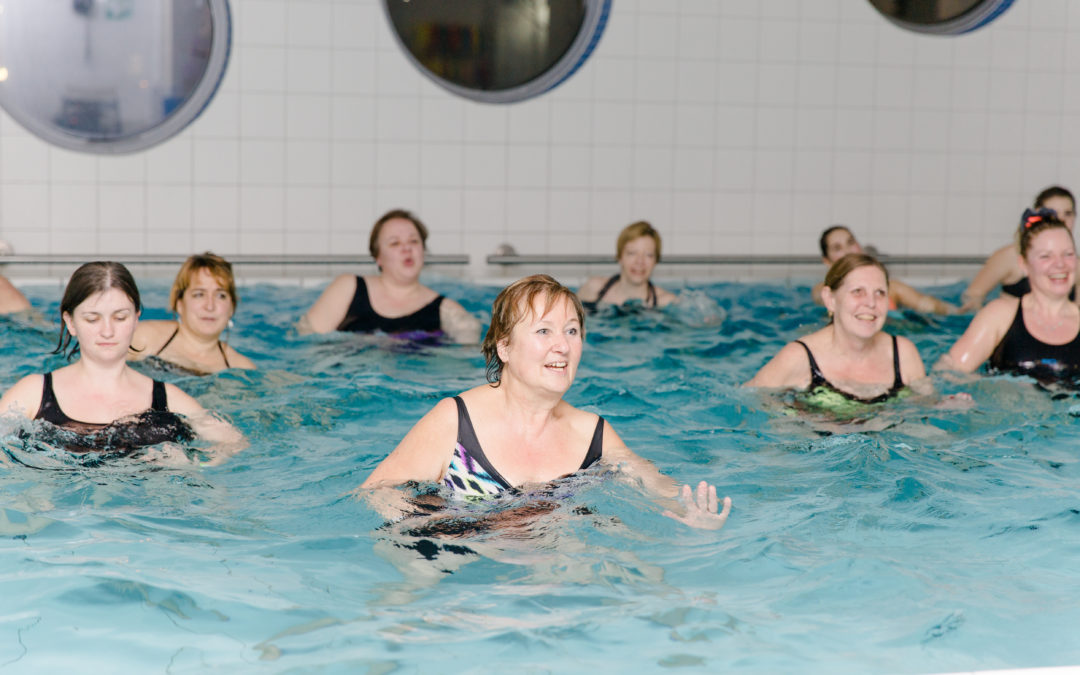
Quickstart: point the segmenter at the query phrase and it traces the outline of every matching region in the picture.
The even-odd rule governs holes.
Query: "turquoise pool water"
[[[863,424],[805,415],[738,387],[783,343],[820,325],[824,312],[808,304],[807,286],[715,284],[696,287],[693,308],[675,313],[606,314],[590,322],[582,368],[568,400],[603,414],[632,448],[678,479],[713,481],[736,502],[731,519],[721,532],[694,532],[661,516],[636,485],[590,476],[572,484],[564,507],[512,532],[482,532],[451,542],[475,553],[425,559],[349,493],[435,401],[482,382],[483,364],[476,348],[420,346],[346,336],[299,338],[287,330],[318,291],[263,285],[244,288],[233,341],[261,370],[173,380],[208,406],[226,412],[251,440],[251,448],[218,468],[162,469],[127,459],[85,469],[55,454],[28,453],[14,437],[4,439],[7,456],[25,462],[0,468],[0,672],[230,672],[528,672],[705,672],[916,673],[1080,663],[1080,450],[1080,400],[1068,392],[1042,392],[1023,380],[992,376],[937,384],[945,392],[968,391],[977,403],[970,411],[940,411],[908,398]],[[0,385],[56,364],[54,330],[0,320]],[[968,320],[896,313],[888,329],[912,337],[930,365],[962,331]],[[485,313],[497,289],[445,282],[432,285]],[[58,303],[56,288],[29,289],[30,298],[51,317]],[[150,284],[144,291],[148,308],[164,307],[168,289]],[[707,321],[712,302],[727,316],[718,326]]]

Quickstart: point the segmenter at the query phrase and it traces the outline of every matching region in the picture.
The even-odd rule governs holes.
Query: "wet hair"
[[[659,262],[661,257],[661,237],[651,224],[646,221],[638,221],[625,227],[620,233],[617,239],[616,246],[616,260],[620,259],[626,246],[629,242],[641,237],[646,236],[652,238],[655,244],[656,261]]]
[[[1055,185],[1047,188],[1040,192],[1036,197],[1033,205],[1037,209],[1044,207],[1047,200],[1057,197],[1063,197],[1068,199],[1075,210],[1076,204],[1074,196],[1069,190],[1063,187]]]
[[[201,270],[207,270],[210,274],[227,292],[231,299],[234,311],[238,303],[235,282],[231,263],[209,251],[204,253],[190,256],[182,265],[175,279],[170,292],[169,306],[172,311],[176,312],[177,304],[191,284],[196,274]]]
[[[547,274],[536,274],[511,283],[500,292],[493,303],[491,324],[481,345],[481,349],[486,362],[486,380],[494,386],[498,386],[504,364],[498,354],[498,344],[504,341],[509,341],[513,328],[529,314],[537,297],[546,297],[543,313],[550,310],[558,300],[566,300],[571,302],[580,324],[581,335],[584,339],[585,323],[585,314],[582,304],[574,292]]]
[[[84,264],[73,273],[66,287],[60,304],[61,330],[57,347],[52,353],[65,354],[69,361],[79,353],[79,346],[67,329],[66,324],[63,320],[64,315],[73,316],[75,309],[91,296],[115,288],[121,290],[133,303],[136,314],[141,313],[141,300],[137,286],[132,276],[125,266],[117,262],[107,261],[97,261]]]
[[[840,287],[847,276],[853,271],[862,267],[871,266],[878,268],[884,274],[887,286],[889,279],[888,271],[884,265],[874,257],[864,253],[849,253],[839,259],[832,264],[825,276],[824,285],[834,292]]]
[[[827,242],[829,235],[838,230],[844,230],[851,233],[850,228],[845,225],[839,224],[834,224],[823,231],[819,240],[819,246],[821,251],[822,257],[828,259],[828,244]]]
[[[395,219],[402,219],[407,220],[415,226],[420,236],[423,248],[426,250],[426,241],[428,237],[428,231],[425,225],[413,214],[409,211],[402,209],[394,209],[386,213],[379,218],[372,227],[369,240],[369,251],[373,259],[378,258],[379,250],[378,238],[384,225],[389,221]]]
[[[1071,241],[1072,235],[1068,228],[1052,209],[1041,208],[1037,210],[1026,209],[1023,214],[1016,235],[1017,246],[1021,256],[1026,259],[1027,254],[1035,237],[1043,232],[1053,229],[1064,229],[1069,235]]]

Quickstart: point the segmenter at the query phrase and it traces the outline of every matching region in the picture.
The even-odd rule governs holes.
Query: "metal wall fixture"
[[[409,60],[426,76],[443,88],[465,98],[486,103],[512,103],[537,96],[561,84],[584,64],[601,37],[611,10],[612,0],[384,0],[384,9],[393,34]]]
[[[0,106],[23,127],[49,143],[72,150],[103,154],[127,153],[145,149],[172,137],[197,118],[215,94],[227,67],[231,40],[230,12],[227,0],[0,0]]]
[[[869,0],[870,4],[891,22],[905,29],[921,33],[941,35],[959,35],[984,27],[993,21],[1013,4],[1015,0]]]

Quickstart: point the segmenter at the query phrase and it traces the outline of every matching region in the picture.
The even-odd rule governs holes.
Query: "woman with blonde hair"
[[[677,300],[676,295],[651,283],[651,275],[661,257],[661,236],[647,221],[639,221],[629,225],[622,230],[616,242],[616,258],[620,267],[620,272],[610,277],[592,277],[578,289],[578,296],[586,307],[592,310],[602,303],[617,305],[636,300],[651,308],[663,307]]]

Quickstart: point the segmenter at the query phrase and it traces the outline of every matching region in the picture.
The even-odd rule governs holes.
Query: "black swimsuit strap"
[[[226,353],[225,346],[219,339],[217,344],[220,352],[223,358],[226,368],[231,368]]]
[[[803,347],[806,352],[808,358],[811,375],[810,389],[827,384],[827,382],[816,361],[810,349],[805,343],[800,340],[794,341]]]
[[[578,471],[587,469],[601,458],[602,453],[604,426],[604,418],[599,416],[591,442],[585,457]]]
[[[151,410],[164,412],[168,411],[167,393],[164,382],[156,380],[153,381]]]
[[[650,279],[647,283],[648,290],[646,306],[654,308],[658,306],[658,301],[656,289]]]
[[[901,373],[897,335],[892,335],[893,358],[894,372],[894,382],[890,390],[890,394],[898,391],[903,388],[904,384]]]
[[[620,274],[616,274],[611,277],[608,280],[600,290],[596,298],[593,302],[598,303],[615,284],[620,280],[621,276]]]
[[[163,345],[159,349],[154,355],[159,356],[169,345],[177,335],[179,330],[178,325],[173,332]]]
[[[482,468],[498,483],[505,489],[512,489],[513,487],[498,471],[490,462],[479,443],[476,433],[466,406],[461,396],[455,396],[454,400],[456,404],[458,413],[458,426],[457,441]]]

